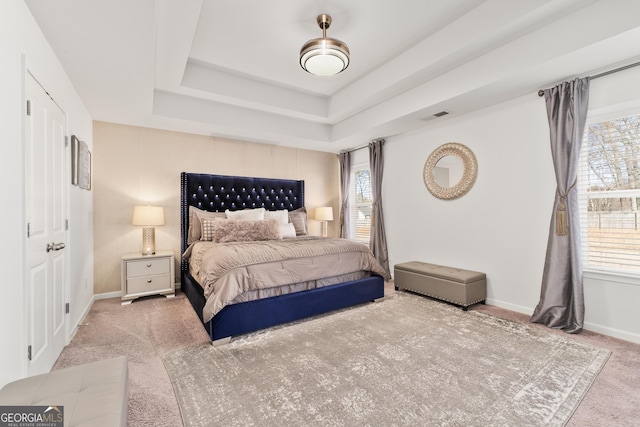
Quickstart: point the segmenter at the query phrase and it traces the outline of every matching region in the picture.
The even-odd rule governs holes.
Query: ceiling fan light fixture
[[[331,25],[331,16],[324,14],[317,16],[317,23],[323,31],[323,38],[318,38],[307,41],[302,47],[300,51],[300,65],[306,71],[312,74],[320,76],[328,76],[335,75],[343,71],[348,67],[350,60],[350,53],[346,44],[339,40],[332,38],[326,37],[326,29]]]

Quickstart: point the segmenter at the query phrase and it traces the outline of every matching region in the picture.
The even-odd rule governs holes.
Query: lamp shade
[[[135,206],[132,221],[132,225],[143,226],[159,226],[165,224],[163,207],[146,205]]]
[[[333,221],[333,211],[332,207],[318,207],[315,211],[315,219],[319,221]]]

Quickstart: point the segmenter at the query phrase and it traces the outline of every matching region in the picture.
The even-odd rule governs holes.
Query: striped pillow
[[[308,234],[307,223],[307,214],[306,209],[307,208],[303,207],[290,212],[289,213],[289,219],[291,223],[293,223],[297,236],[306,235]]]

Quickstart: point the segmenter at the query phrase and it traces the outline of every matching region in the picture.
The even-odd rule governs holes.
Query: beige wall
[[[190,172],[305,180],[305,196],[310,218],[313,218],[313,208],[320,206],[333,206],[336,219],[339,205],[339,171],[337,158],[335,154],[238,141],[94,121],[93,148],[94,235],[94,293],[101,294],[120,290],[120,259],[123,254],[140,252],[141,248],[141,228],[131,225],[133,209],[136,204],[160,205],[165,208],[165,226],[156,227],[156,250],[172,250],[176,258],[176,279],[179,280],[180,233],[179,200],[180,172]],[[337,235],[337,220],[329,223],[329,235]],[[312,232],[319,232],[319,223],[311,221]]]

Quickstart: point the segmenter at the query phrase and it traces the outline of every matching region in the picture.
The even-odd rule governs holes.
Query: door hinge
[[[66,148],[69,144],[69,137],[67,136],[65,136],[65,146]]]
[[[66,303],[65,308],[65,313],[68,314],[70,313],[70,303]]]
[[[67,219],[65,219],[65,230],[69,230],[69,220]]]
[[[27,100],[27,109],[26,113],[28,117],[29,116],[31,115],[31,101],[29,100]]]
[[[30,344],[28,347],[28,360],[31,361],[32,359],[32,347]]]
[[[27,223],[27,237],[30,237],[30,223]]]

